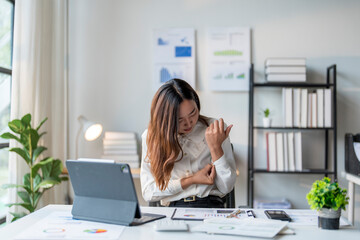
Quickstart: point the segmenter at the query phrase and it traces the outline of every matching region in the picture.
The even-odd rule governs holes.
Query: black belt
[[[180,202],[187,202],[204,201],[210,201],[208,200],[214,201],[218,201],[222,203],[224,203],[223,199],[222,198],[218,196],[213,196],[212,195],[202,198],[200,198],[196,196],[192,196],[178,200]]]
[[[221,197],[215,196],[209,196],[202,198],[200,198],[196,196],[189,196],[191,197],[184,198],[176,201],[170,202],[169,206],[172,207],[183,207],[212,208],[224,208],[224,202],[225,202]]]

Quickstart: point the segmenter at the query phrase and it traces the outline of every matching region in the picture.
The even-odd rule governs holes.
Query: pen
[[[226,217],[227,218],[231,218],[238,217],[236,216],[242,212],[242,210],[240,209],[236,209],[238,210],[235,210]]]
[[[248,217],[252,217],[255,218],[256,217],[253,211],[251,210],[247,210],[246,212]]]

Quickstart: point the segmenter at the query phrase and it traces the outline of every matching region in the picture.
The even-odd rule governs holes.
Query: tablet
[[[77,160],[67,160],[66,164],[75,195],[73,204],[72,213],[73,217],[78,219],[125,225],[130,226],[143,224],[158,219],[166,217],[165,215],[149,214],[140,212],[137,196],[130,169],[129,164],[117,163],[111,161],[99,159],[82,159],[81,161]]]

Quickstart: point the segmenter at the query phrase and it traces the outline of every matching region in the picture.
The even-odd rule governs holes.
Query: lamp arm
[[[82,131],[83,126],[81,123],[81,126],[78,131],[76,136],[75,151],[75,160],[79,159],[78,158],[78,152],[79,138]]]

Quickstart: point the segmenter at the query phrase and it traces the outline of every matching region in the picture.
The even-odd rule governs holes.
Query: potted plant
[[[331,179],[325,176],[322,180],[318,180],[314,182],[310,191],[306,197],[311,208],[312,209],[317,210],[319,215],[318,220],[318,227],[325,229],[339,229],[339,221],[341,213],[341,209],[346,210],[346,206],[348,203],[349,198],[346,197],[347,191],[346,189],[342,189],[339,187],[337,182],[331,183]]]
[[[1,187],[5,189],[10,188],[18,188],[17,194],[23,202],[17,203],[13,203],[7,204],[8,207],[15,206],[21,206],[30,212],[34,212],[41,197],[45,191],[62,182],[68,180],[68,178],[64,176],[60,176],[62,172],[63,166],[61,160],[48,157],[39,160],[40,155],[48,148],[39,145],[39,140],[46,132],[39,133],[39,129],[43,125],[47,118],[42,121],[36,129],[32,128],[31,123],[31,114],[26,114],[23,118],[11,120],[8,124],[13,133],[7,132],[2,134],[0,137],[6,139],[13,139],[20,143],[22,147],[17,147],[9,149],[9,151],[14,152],[23,158],[29,168],[29,172],[23,176],[23,183],[19,185],[15,184],[5,184]],[[14,221],[28,214],[24,212],[18,213],[10,213],[15,217],[11,220]]]
[[[270,114],[270,112],[269,108],[264,109],[266,110],[262,110],[263,116],[264,114],[263,119],[263,126],[266,127],[266,128],[271,126],[271,119],[269,118]]]

